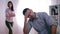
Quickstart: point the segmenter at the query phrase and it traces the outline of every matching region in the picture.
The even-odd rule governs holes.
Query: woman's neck
[[[12,9],[10,8],[9,8],[10,10]]]

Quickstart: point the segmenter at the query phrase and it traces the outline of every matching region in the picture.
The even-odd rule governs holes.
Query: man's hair
[[[27,11],[28,9],[29,11],[29,8],[25,8],[23,11],[23,14],[24,16]]]

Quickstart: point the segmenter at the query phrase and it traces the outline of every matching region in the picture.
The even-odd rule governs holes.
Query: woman
[[[8,3],[8,7],[5,12],[6,12],[6,25],[9,30],[9,34],[12,34],[12,30],[13,24],[13,17],[15,17],[15,15],[13,7],[13,4],[10,0]]]

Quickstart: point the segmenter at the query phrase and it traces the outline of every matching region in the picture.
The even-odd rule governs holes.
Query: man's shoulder
[[[41,16],[48,13],[44,12],[37,12],[39,13],[35,13],[39,16],[41,15]]]
[[[48,14],[45,12],[39,12],[36,14]]]

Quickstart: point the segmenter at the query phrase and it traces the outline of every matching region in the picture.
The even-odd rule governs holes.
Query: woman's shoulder
[[[9,10],[9,8],[6,8],[6,10]]]
[[[6,11],[10,10],[8,9],[10,8],[6,8]]]

